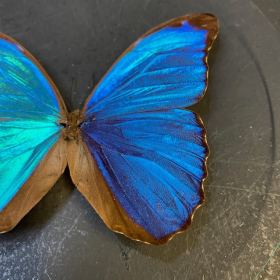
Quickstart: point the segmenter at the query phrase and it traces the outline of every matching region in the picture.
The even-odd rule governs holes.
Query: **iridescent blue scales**
[[[60,117],[59,106],[52,89],[44,76],[34,64],[22,52],[21,48],[3,38],[0,41],[0,172],[1,176],[0,195],[0,211],[4,208],[15,195],[25,181],[27,180],[41,160],[58,139],[60,135],[60,128],[56,124]]]
[[[139,40],[134,44],[131,50],[125,54],[104,78],[102,82],[96,89],[94,94],[87,104],[86,111],[86,116],[91,116],[92,114],[97,118],[104,118],[121,114],[177,108],[191,105],[198,101],[203,93],[206,86],[206,79],[207,67],[205,61],[205,52],[207,36],[207,30],[198,30],[184,21],[181,26],[176,28],[172,27],[166,27]]]
[[[108,183],[112,192],[127,213],[135,222],[143,227],[153,236],[158,239],[165,237],[180,229],[188,219],[198,204],[202,202],[201,182],[205,175],[204,161],[208,153],[204,138],[204,131],[194,112],[177,109],[160,112],[150,112],[126,115],[104,120],[97,120],[93,122],[84,123],[82,129],[84,138],[102,173],[108,179]]]
[[[130,46],[95,88],[81,111],[68,114],[62,99],[50,79],[36,60],[16,42],[4,35],[0,39],[0,207],[0,232],[10,230],[40,199],[49,190],[68,164],[72,180],[99,214],[108,227],[131,238],[153,244],[164,244],[176,233],[186,230],[190,225],[194,211],[204,200],[203,181],[206,176],[206,162],[208,151],[205,135],[205,130],[199,117],[195,113],[180,108],[192,105],[202,98],[207,86],[208,71],[207,60],[208,53],[218,32],[218,21],[213,15],[197,14],[174,19],[151,30]],[[21,210],[17,209],[18,203],[22,203]],[[42,178],[45,186],[40,186]]]

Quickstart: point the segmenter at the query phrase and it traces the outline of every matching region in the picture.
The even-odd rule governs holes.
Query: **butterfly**
[[[93,207],[108,227],[133,239],[151,244],[165,244],[177,233],[187,230],[191,223],[194,211],[204,202],[203,182],[207,175],[206,162],[209,152],[206,139],[206,132],[200,117],[194,112],[181,108],[189,106],[199,101],[205,93],[208,82],[208,53],[218,32],[218,21],[215,16],[208,14],[195,14],[175,18],[160,25],[147,32],[129,47],[113,65],[93,90],[82,109],[68,113],[66,106],[56,87],[38,61],[20,44],[4,34],[0,34],[0,229],[2,233],[11,230],[41,199],[52,187],[68,165],[72,181]]]

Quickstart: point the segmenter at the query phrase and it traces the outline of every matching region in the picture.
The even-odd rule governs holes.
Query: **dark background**
[[[39,60],[56,84],[69,108],[80,108],[94,85],[123,51],[142,34],[156,25],[174,17],[190,13],[204,12],[216,14],[220,21],[220,32],[209,57],[210,71],[210,83],[206,96],[193,109],[200,114],[206,126],[211,153],[208,163],[209,176],[205,183],[206,202],[195,214],[193,223],[189,231],[178,235],[165,246],[157,247],[133,241],[109,230],[82,195],[77,191],[72,183],[67,170],[53,188],[33,210],[26,216],[14,230],[0,236],[0,279],[204,279],[254,279],[280,241],[279,215],[280,211],[279,163],[280,71],[280,0],[208,0],[161,0],[35,0],[0,0],[0,30],[20,42]],[[259,279],[280,279],[280,249],[259,274]],[[75,77],[75,91],[71,102],[72,75]]]

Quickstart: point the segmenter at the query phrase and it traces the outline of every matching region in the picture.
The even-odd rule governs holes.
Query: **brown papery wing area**
[[[64,171],[67,165],[66,157],[65,153],[66,143],[63,138],[60,138],[45,156],[32,174],[9,203],[5,207],[0,213],[0,233],[6,232],[14,228],[25,215],[36,205],[51,188],[53,186]]]

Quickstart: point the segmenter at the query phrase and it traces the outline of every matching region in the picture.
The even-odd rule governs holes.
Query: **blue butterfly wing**
[[[156,28],[156,31],[150,31],[131,46],[112,67],[95,90],[93,95],[89,99],[85,109],[85,115],[87,120],[92,117],[97,118],[103,118],[130,113],[178,108],[189,106],[195,103],[202,98],[207,86],[207,61],[208,51],[217,33],[217,19],[210,15],[194,15],[192,16],[179,18]]]
[[[159,240],[179,230],[188,220],[196,207],[202,203],[203,199],[201,184],[206,175],[204,160],[208,154],[204,130],[198,117],[193,112],[177,109],[160,112],[147,112],[116,117],[108,119],[85,123],[83,127],[83,136],[102,173],[106,178],[111,191],[130,217],[134,221],[146,230],[155,238]]]
[[[0,40],[0,176],[1,180],[0,191],[0,231],[6,231],[12,228],[34,205],[45,193],[43,187],[45,184],[44,180],[48,180],[44,171],[39,172],[40,176],[35,180],[40,180],[35,183],[36,187],[31,191],[30,187],[35,179],[33,178],[32,183],[29,179],[31,175],[34,177],[34,171],[37,170],[40,163],[59,140],[61,132],[58,122],[66,116],[65,106],[59,95],[57,90],[37,61],[21,46],[17,42],[1,33]],[[59,165],[55,166],[59,170],[63,169]],[[29,191],[24,187],[27,183],[29,187]],[[52,186],[49,180],[47,189]],[[24,191],[20,191],[23,187]]]
[[[132,45],[111,68],[89,98],[83,110],[82,140],[86,145],[82,151],[76,148],[78,162],[84,162],[84,171],[78,163],[70,168],[72,179],[110,228],[135,239],[154,244],[164,244],[176,233],[188,228],[194,211],[202,202],[204,197],[202,187],[203,180],[207,174],[205,164],[208,153],[203,124],[195,113],[175,108],[192,105],[202,97],[207,87],[207,56],[218,31],[218,20],[212,15],[201,14],[178,18],[161,25],[150,31]],[[82,161],[83,155],[89,153],[92,157]],[[87,171],[87,166],[92,166],[93,171]],[[99,183],[90,182],[91,177]]]

